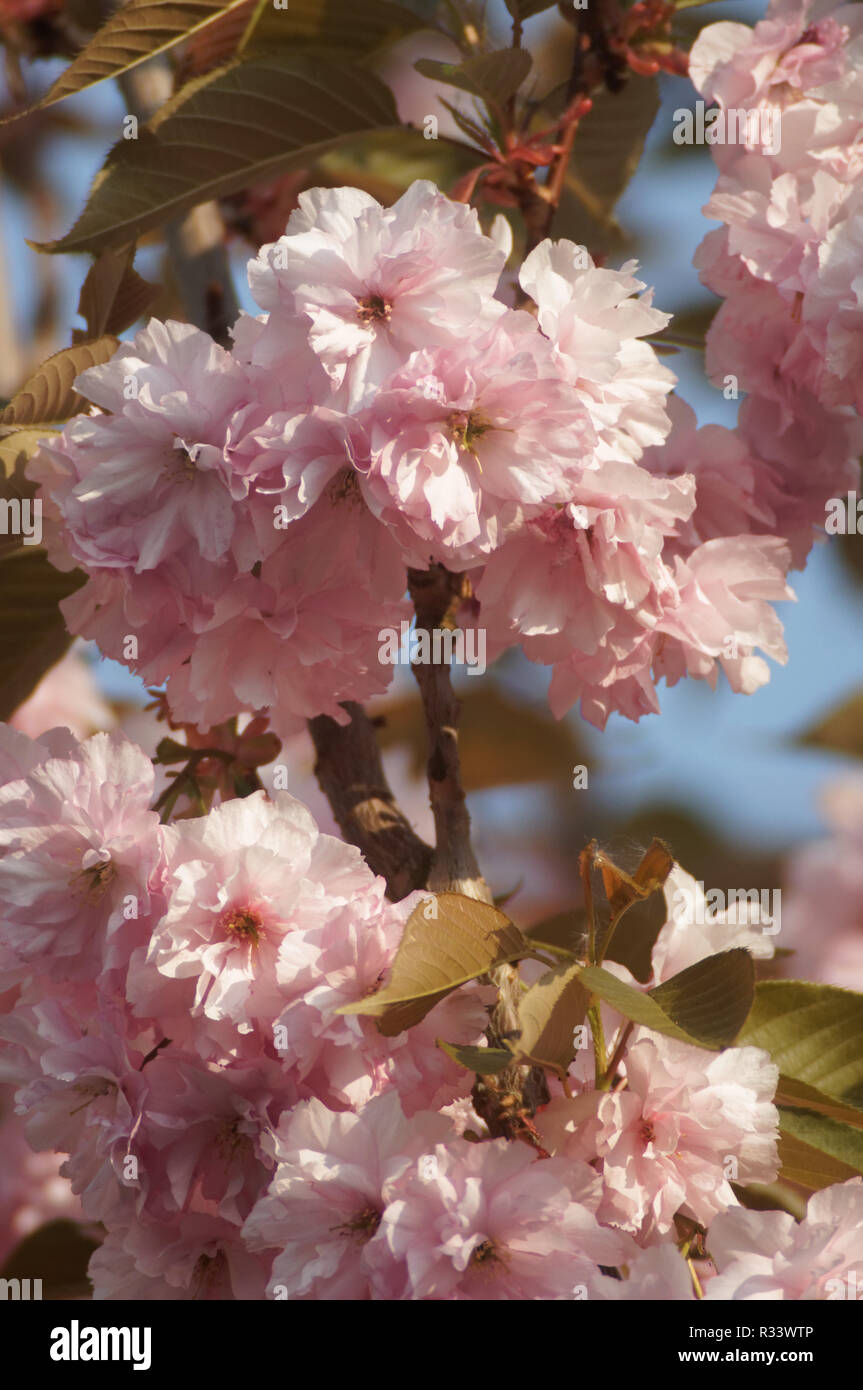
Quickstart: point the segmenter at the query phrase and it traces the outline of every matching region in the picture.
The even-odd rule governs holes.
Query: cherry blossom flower
[[[414,350],[431,345],[452,345],[504,312],[493,296],[505,257],[492,240],[481,233],[477,213],[464,204],[452,202],[428,181],[416,181],[391,208],[383,208],[368,194],[356,188],[317,188],[301,193],[283,238],[263,248],[249,266],[249,283],[258,303],[277,317],[302,315],[306,321],[309,342],[337,386],[347,378],[353,408],[366,401],[383,380],[397,370]]]
[[[708,1244],[719,1273],[709,1282],[705,1295],[708,1300],[857,1300],[863,1281],[863,1179],[857,1177],[811,1194],[804,1219],[798,1223],[788,1212],[732,1210],[717,1216],[710,1227]]]
[[[393,1092],[370,1101],[359,1114],[334,1114],[316,1099],[298,1106],[292,1114],[284,1117],[273,1139],[273,1151],[278,1165],[267,1194],[261,1198],[242,1229],[249,1250],[276,1251],[268,1292],[271,1296],[303,1300],[325,1298],[331,1301],[393,1296],[393,1287],[405,1279],[380,1227],[400,1177],[411,1167],[426,1169],[433,1146],[453,1133],[447,1117],[424,1112],[407,1122]]]
[[[632,1247],[623,1235],[600,1226],[595,1216],[600,1196],[600,1181],[587,1165],[569,1159],[538,1159],[528,1146],[496,1139],[482,1144],[438,1145],[428,1157],[435,1160],[407,1173],[383,1215],[381,1228],[389,1250],[406,1268],[402,1298],[446,1300],[567,1299],[588,1297],[600,1265],[615,1267],[627,1257]]]
[[[572,1101],[555,1100],[536,1117],[541,1136],[552,1152],[601,1163],[604,1193],[599,1218],[632,1233],[644,1244],[652,1244],[671,1230],[674,1217],[679,1210],[703,1224],[736,1202],[728,1177],[741,1183],[773,1181],[778,1170],[777,1144],[778,1114],[772,1102],[779,1072],[765,1051],[752,1047],[730,1048],[716,1055],[677,1041],[637,1030],[625,1056],[626,1089],[609,1092],[588,1092]]]

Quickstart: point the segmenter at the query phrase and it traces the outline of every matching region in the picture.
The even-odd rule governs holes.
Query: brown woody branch
[[[460,704],[452,688],[449,665],[445,661],[413,664],[413,672],[421,693],[425,717],[429,752],[427,768],[430,797],[436,832],[436,848],[432,861],[428,886],[435,891],[452,891],[490,902],[491,894],[481,874],[471,845],[470,818],[461,779],[458,745],[458,723]],[[430,646],[435,630],[454,631],[459,608],[468,591],[465,575],[451,573],[438,563],[423,571],[411,569],[408,573],[409,590],[415,607],[417,632],[427,632]]]
[[[350,722],[344,727],[328,716],[318,716],[308,722],[316,753],[315,773],[345,839],[359,848],[373,872],[386,878],[388,897],[397,902],[413,890],[426,886],[433,851],[415,832],[397,804],[384,772],[373,723],[359,703],[347,702],[343,706],[350,716]]]

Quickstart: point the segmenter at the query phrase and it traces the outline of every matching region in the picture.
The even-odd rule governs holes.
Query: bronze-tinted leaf
[[[245,51],[249,56],[259,51],[272,52],[280,46],[294,53],[309,49],[324,50],[331,55],[355,57],[373,52],[419,29],[436,27],[433,22],[390,0],[363,0],[360,6],[352,0],[291,0],[287,8],[276,9],[270,4],[263,9],[247,39]],[[255,11],[255,0],[243,0],[242,4],[195,34],[186,48],[182,68],[183,78],[209,71],[234,57]]]
[[[50,564],[44,551],[37,547],[23,546],[0,559],[0,720],[7,720],[20,703],[28,697],[46,671],[63,656],[71,641],[58,604],[84,583],[85,577],[80,571],[62,573]]]
[[[799,737],[799,742],[804,746],[819,748],[863,759],[863,693],[857,692],[846,699]]]
[[[159,287],[143,279],[133,268],[134,247],[105,251],[94,261],[83,283],[78,304],[78,312],[87,324],[86,339],[95,339],[105,334],[116,335],[123,332],[145,313],[160,293]]]
[[[125,72],[145,60],[165,51],[226,12],[238,7],[244,0],[127,0],[108,19],[55,81],[45,96],[31,110],[45,107]]]
[[[37,487],[26,475],[25,470],[27,462],[45,437],[54,432],[44,427],[12,430],[0,438],[0,499],[4,503],[18,503],[19,507],[24,502],[34,500]],[[0,557],[23,546],[23,535],[10,529],[6,534],[0,533]],[[29,518],[33,521],[32,511]]]
[[[503,104],[518,90],[530,72],[532,65],[531,55],[523,48],[510,48],[469,58],[458,64],[429,59],[420,59],[415,64],[416,69],[424,76],[456,87],[479,97],[490,104]]]
[[[369,131],[400,126],[391,93],[371,71],[346,62],[276,53],[238,62],[189,83],[140,130],[138,140],[119,140],[96,179],[81,217],[66,236],[36,248],[51,253],[87,250],[95,252],[129,243],[144,232],[198,204],[273,177],[297,165],[306,164],[343,141]]]
[[[531,948],[518,929],[500,909],[459,894],[446,893],[427,899],[414,910],[407,923],[386,984],[378,992],[341,1009],[340,1013],[371,1015],[381,1019],[380,1030],[390,1036],[419,1021],[444,996],[463,983],[476,978],[505,963],[531,954]]]
[[[509,1050],[486,1047],[450,1044],[441,1039],[436,1039],[437,1046],[467,1070],[480,1075],[493,1075],[498,1074],[513,1063],[513,1056]]]
[[[677,1025],[704,1046],[718,1048],[730,1046],[737,1038],[751,1010],[755,986],[754,963],[748,951],[742,948],[736,948],[702,959],[650,991],[651,997]]]
[[[575,1055],[575,1028],[584,1022],[589,996],[580,978],[582,966],[563,964],[545,973],[523,996],[519,1004],[520,1036],[508,1044],[517,1057],[551,1069],[561,1076],[565,1075]]]
[[[639,162],[646,137],[659,109],[659,92],[656,78],[631,75],[624,88],[618,92],[601,91],[594,96],[592,109],[579,123],[567,177],[567,185],[577,196],[587,213],[599,223],[610,221],[615,206],[628,184]]]
[[[15,394],[0,416],[0,425],[21,426],[63,421],[88,408],[86,400],[73,389],[75,378],[87,368],[105,363],[112,357],[118,346],[118,340],[112,335],[105,335],[91,342],[79,343],[55,353],[41,365]]]

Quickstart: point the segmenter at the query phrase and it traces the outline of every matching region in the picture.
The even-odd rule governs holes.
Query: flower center
[[[108,859],[100,862],[75,874],[69,882],[69,886],[75,891],[81,893],[89,905],[94,905],[99,903],[116,876],[116,869],[112,861]]]
[[[237,908],[228,912],[222,922],[223,930],[228,934],[235,937],[241,942],[249,942],[256,947],[259,943],[263,924],[259,915],[249,908]]]
[[[376,1208],[369,1205],[359,1211],[346,1222],[330,1229],[342,1232],[346,1238],[351,1239],[361,1244],[367,1243],[375,1234],[380,1224],[382,1213]]]
[[[641,1139],[645,1146],[654,1142],[656,1137],[654,1128],[651,1122],[643,1120],[640,1131]]]
[[[499,1249],[491,1239],[486,1239],[473,1249],[470,1258],[469,1267],[477,1270],[486,1275],[491,1275],[497,1273],[499,1268],[505,1264]]]
[[[205,1296],[208,1290],[218,1288],[226,1277],[227,1263],[224,1251],[220,1249],[213,1255],[202,1253],[196,1262],[190,1283],[194,1299]]]
[[[233,1163],[245,1153],[251,1150],[252,1146],[250,1137],[240,1131],[238,1116],[231,1119],[226,1119],[216,1135],[215,1147],[226,1164]]]
[[[493,424],[476,412],[454,412],[449,416],[448,423],[452,440],[464,451],[469,453],[478,460],[476,445],[477,441],[494,428]]]
[[[190,449],[183,439],[176,437],[167,458],[166,465],[166,472],[173,481],[186,482],[191,482],[197,477],[198,471],[195,459],[194,449]]]
[[[390,322],[392,310],[392,304],[381,296],[376,294],[371,294],[357,301],[357,317],[362,325],[369,325],[375,322]]]

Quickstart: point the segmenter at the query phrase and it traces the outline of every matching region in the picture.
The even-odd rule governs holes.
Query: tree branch
[[[318,716],[308,721],[316,753],[315,774],[345,839],[360,849],[371,869],[386,879],[388,896],[396,902],[413,890],[426,886],[433,851],[415,832],[397,804],[385,775],[373,724],[361,705],[347,701],[343,707],[351,715],[350,724],[342,726],[328,716]]]
[[[429,755],[427,767],[430,797],[436,832],[436,845],[428,885],[434,891],[450,891],[490,902],[491,894],[481,874],[471,845],[470,818],[461,779],[458,745],[458,723],[460,704],[452,688],[449,664],[445,661],[414,664],[412,668],[422,697],[428,740]],[[437,563],[426,571],[408,570],[409,591],[415,607],[417,632],[427,632],[430,652],[435,630],[455,630],[457,611],[468,591],[465,575],[452,573]]]

